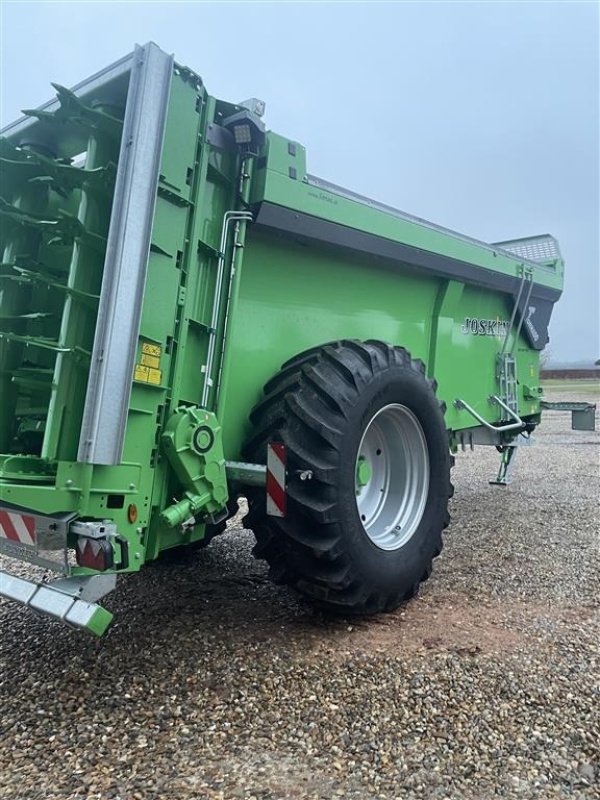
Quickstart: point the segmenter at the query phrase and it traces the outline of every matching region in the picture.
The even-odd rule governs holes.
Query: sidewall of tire
[[[426,377],[424,365],[403,348],[376,341],[341,340],[304,352],[287,362],[266,385],[264,397],[251,414],[254,431],[244,453],[249,462],[265,460],[268,441],[283,441],[288,447],[288,514],[282,519],[266,515],[264,490],[253,489],[248,493],[249,505],[247,524],[256,534],[255,556],[268,560],[273,581],[289,584],[321,606],[344,613],[367,614],[392,609],[416,594],[420,583],[429,577],[432,561],[442,550],[442,531],[449,523],[448,502],[453,490],[450,481],[451,458],[443,408],[435,393],[435,381]],[[378,411],[392,403],[407,407],[418,420],[426,440],[429,465],[428,494],[423,515],[411,537],[397,550],[381,550],[368,536],[361,520],[356,498],[356,461],[363,434]],[[296,475],[302,470],[313,470],[313,480],[301,482]]]
[[[387,372],[377,374],[363,393],[348,420],[348,433],[340,452],[339,482],[337,488],[340,517],[339,524],[344,529],[346,550],[361,572],[365,581],[375,580],[381,593],[392,593],[400,587],[421,580],[433,557],[439,552],[441,532],[447,511],[447,488],[449,469],[449,449],[447,435],[438,401],[424,378],[417,373],[404,369],[394,368]],[[429,483],[427,501],[423,515],[416,529],[408,541],[396,550],[383,550],[370,540],[363,526],[356,502],[355,473],[358,450],[363,434],[371,420],[380,409],[392,403],[404,405],[414,413],[420,424],[426,440],[429,460]]]

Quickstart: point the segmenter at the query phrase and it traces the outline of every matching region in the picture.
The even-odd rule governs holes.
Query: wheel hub
[[[404,405],[390,404],[379,410],[367,425],[360,444],[356,464],[356,499],[358,511],[365,532],[376,546],[384,550],[396,550],[403,546],[412,536],[420,523],[425,509],[429,487],[429,460],[427,444],[423,430],[415,414]]]
[[[372,476],[372,469],[370,464],[364,456],[359,456],[357,460],[356,475],[357,494],[359,494],[363,487],[368,484]]]

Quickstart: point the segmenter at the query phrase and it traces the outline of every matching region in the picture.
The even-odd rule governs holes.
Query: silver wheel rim
[[[398,550],[411,538],[420,523],[425,509],[429,486],[429,460],[426,440],[420,423],[411,410],[401,404],[391,404],[382,408],[373,416],[364,433],[358,451],[355,473],[356,499],[359,516],[365,531],[371,541],[379,548],[385,550]]]

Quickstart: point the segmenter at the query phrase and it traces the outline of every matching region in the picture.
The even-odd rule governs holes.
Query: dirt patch
[[[472,655],[516,648],[523,642],[523,633],[507,626],[505,616],[499,607],[494,608],[475,606],[461,597],[454,597],[445,603],[416,601],[411,609],[401,610],[372,621],[363,629],[359,629],[359,647],[374,650],[394,648],[405,650],[423,649],[440,651],[444,650]]]
[[[196,797],[203,800],[210,798],[222,798],[219,789],[228,773],[239,775],[240,788],[230,797],[235,798],[261,797],[297,800],[308,797],[332,797],[339,784],[338,774],[345,768],[342,762],[334,760],[332,774],[321,774],[305,766],[297,759],[257,742],[253,752],[247,749],[237,754],[228,754],[220,764],[203,764],[201,774],[191,774],[173,781],[166,787],[171,791],[182,792],[184,797]],[[360,785],[355,787],[351,776],[345,775],[345,787],[360,790]]]
[[[538,647],[543,647],[550,634],[567,625],[592,619],[600,613],[597,609],[554,608],[548,605],[523,602],[512,602],[509,608],[505,603],[478,603],[463,595],[458,594],[442,599],[430,597],[414,600],[407,606],[389,614],[357,621],[349,621],[342,631],[337,631],[331,641],[325,643],[315,637],[313,642],[317,648],[325,647],[331,654],[344,660],[356,653],[391,655],[429,651],[470,656],[504,654],[530,646],[532,637],[536,638]]]

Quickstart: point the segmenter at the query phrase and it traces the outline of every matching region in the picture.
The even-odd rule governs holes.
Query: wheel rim
[[[356,499],[359,516],[366,534],[377,547],[384,550],[395,550],[401,547],[412,537],[420,522],[425,509],[429,486],[429,458],[426,440],[420,422],[410,409],[401,404],[391,404],[382,408],[373,416],[364,432],[358,451],[355,473]]]

